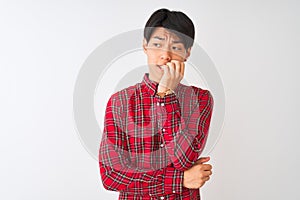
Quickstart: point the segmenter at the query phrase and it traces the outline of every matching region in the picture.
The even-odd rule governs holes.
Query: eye
[[[173,46],[172,49],[176,51],[181,51],[183,49],[181,47]]]
[[[153,43],[153,46],[157,47],[161,47],[161,44],[157,43]]]

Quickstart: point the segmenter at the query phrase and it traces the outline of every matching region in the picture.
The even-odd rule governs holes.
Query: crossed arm
[[[179,103],[175,94],[164,97],[165,106],[160,108],[158,112],[162,112],[166,113],[166,119],[164,124],[165,132],[163,135],[166,150],[172,162],[173,163],[159,170],[146,172],[140,172],[130,160],[128,145],[125,134],[120,127],[121,121],[119,110],[116,105],[117,100],[112,96],[108,102],[106,108],[105,123],[99,154],[99,162],[100,172],[104,187],[109,190],[118,191],[122,191],[127,193],[147,195],[162,195],[174,193],[181,193],[184,185],[184,179],[186,172],[191,170],[197,163],[198,158],[203,150],[207,138],[212,112],[213,104],[213,100],[212,96],[208,90],[201,90],[198,94],[198,102],[194,107],[190,115],[186,121],[183,119]]]

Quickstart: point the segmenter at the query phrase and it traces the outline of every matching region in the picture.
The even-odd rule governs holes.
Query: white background
[[[173,1],[105,1],[77,0],[5,1],[1,0],[0,5],[0,108],[1,132],[0,153],[1,158],[0,173],[0,198],[9,200],[68,199],[76,200],[117,199],[117,193],[105,191],[101,184],[97,161],[92,158],[83,147],[75,130],[72,107],[74,83],[81,66],[90,53],[103,42],[115,35],[130,30],[142,28],[153,11],[162,7],[185,12],[194,21],[197,31],[196,40],[213,60],[223,80],[226,96],[226,118],[222,136],[211,155],[214,174],[209,182],[201,189],[202,199],[209,200],[264,200],[299,199],[299,155],[299,97],[300,85],[297,79],[299,73],[300,31],[299,1],[233,0]]]

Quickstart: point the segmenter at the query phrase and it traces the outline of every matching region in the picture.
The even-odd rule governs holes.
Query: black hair
[[[173,32],[175,31],[175,33],[183,42],[186,49],[187,49],[193,45],[195,34],[195,30],[194,25],[192,21],[187,15],[182,12],[178,11],[171,11],[165,8],[163,8],[156,11],[151,15],[146,24],[144,30],[144,37],[148,43],[155,28],[156,27],[162,27],[168,29]],[[176,34],[176,32],[179,32],[180,34]]]

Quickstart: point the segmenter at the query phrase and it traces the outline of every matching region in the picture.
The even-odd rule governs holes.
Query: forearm
[[[188,126],[183,119],[183,118],[177,115],[176,116],[169,114],[165,123],[163,137],[165,143],[165,147],[173,163],[175,168],[183,171],[192,167],[199,157],[204,147],[206,139],[207,139],[208,131],[198,130],[198,128],[194,129]]]
[[[164,106],[159,108],[159,113],[164,119],[163,123],[162,134],[164,139],[165,147],[173,163],[175,168],[181,170],[185,170],[191,167],[200,155],[203,149],[208,135],[208,131],[211,117],[212,113],[213,101],[212,97],[208,91],[201,96],[199,96],[199,102],[191,111],[188,116],[182,117],[181,109],[177,97],[174,95],[167,96],[165,99],[157,99],[160,101],[164,101]]]
[[[160,169],[154,171],[140,172],[132,166],[128,165],[118,169],[115,168],[116,164],[109,166],[103,162],[99,162],[100,167],[101,171],[101,176],[103,184],[105,189],[133,194],[147,195],[152,196],[159,196],[174,193],[181,193],[183,185],[183,172],[178,170],[171,166]]]

